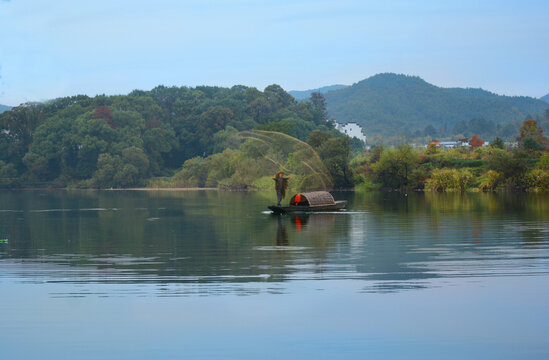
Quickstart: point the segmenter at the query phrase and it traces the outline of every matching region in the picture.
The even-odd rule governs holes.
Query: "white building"
[[[344,133],[350,137],[354,137],[359,139],[365,142],[366,141],[366,137],[364,135],[362,131],[362,127],[358,124],[353,122],[349,122],[351,123],[341,124],[337,123],[336,127],[340,132]]]
[[[441,141],[438,145],[445,149],[449,149],[457,147],[470,147],[470,146],[467,142],[457,141]]]

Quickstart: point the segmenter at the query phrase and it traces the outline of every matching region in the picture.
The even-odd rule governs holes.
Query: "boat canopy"
[[[312,207],[317,206],[334,205],[335,203],[333,196],[329,192],[323,191],[317,191],[313,192],[300,193],[293,196],[290,201],[290,205],[295,206],[308,206]]]

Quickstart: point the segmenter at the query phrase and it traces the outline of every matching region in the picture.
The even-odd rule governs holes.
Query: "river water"
[[[0,191],[0,353],[2,359],[462,359],[549,359],[549,196],[540,194],[466,194],[334,193],[336,198],[349,200],[346,212],[274,216],[265,207],[274,201],[272,194],[201,191]]]

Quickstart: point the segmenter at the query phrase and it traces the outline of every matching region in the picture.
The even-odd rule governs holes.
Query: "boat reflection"
[[[365,291],[397,291],[431,285],[433,280],[445,278],[506,275],[511,269],[518,274],[546,273],[549,245],[546,204],[536,200],[533,204],[524,204],[521,211],[490,203],[498,209],[487,210],[485,196],[453,197],[402,196],[379,194],[366,198],[353,194],[342,194],[350,200],[352,210],[332,213],[306,213],[275,215],[263,213],[264,201],[253,194],[215,193],[154,194],[150,193],[70,193],[49,192],[42,196],[25,192],[0,194],[0,230],[8,242],[0,242],[0,280],[9,276],[25,281],[81,283],[177,285],[182,294],[187,284],[200,284],[200,292],[224,292],[243,287],[287,287],[286,282],[308,280],[352,280],[364,282]],[[441,200],[453,200],[449,205]]]

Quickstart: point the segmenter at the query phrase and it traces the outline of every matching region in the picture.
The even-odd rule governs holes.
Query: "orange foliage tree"
[[[113,123],[112,118],[112,113],[109,107],[107,106],[101,106],[97,108],[96,108],[92,117],[92,118],[97,119],[101,119],[105,120],[110,127],[114,129],[117,127],[116,124]]]
[[[477,134],[474,134],[469,143],[472,149],[478,148],[484,144],[484,140],[480,138],[479,138]]]

